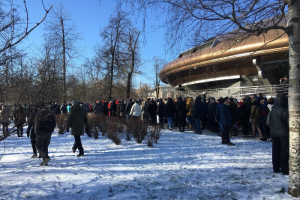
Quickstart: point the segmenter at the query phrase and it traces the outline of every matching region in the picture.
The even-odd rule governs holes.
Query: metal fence
[[[274,85],[254,86],[237,87],[221,88],[212,89],[200,90],[190,90],[189,88],[185,87],[183,88],[187,91],[182,91],[178,92],[179,97],[180,96],[192,96],[190,97],[202,96],[205,94],[206,97],[213,97],[217,98],[222,97],[232,97],[237,99],[241,99],[246,96],[250,96],[254,94],[258,95],[261,93],[263,96],[268,97],[276,97],[276,95],[280,93],[284,93],[287,94],[288,92],[288,84],[282,84],[280,85]]]

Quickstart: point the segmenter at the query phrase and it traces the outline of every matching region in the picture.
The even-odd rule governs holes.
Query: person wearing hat
[[[288,104],[288,100],[286,96],[284,95],[278,95],[277,100],[277,106],[273,108],[269,115],[270,130],[270,134],[272,137],[272,159],[273,169],[274,173],[278,173],[280,172],[284,175],[288,175],[289,173],[289,119]]]
[[[89,129],[87,116],[84,110],[84,109],[81,108],[77,100],[72,102],[73,107],[69,114],[67,122],[67,132],[69,132],[69,128],[71,128],[71,134],[74,136],[75,142],[72,148],[74,154],[78,148],[79,152],[80,153],[76,156],[78,157],[80,157],[84,156],[84,149],[83,149],[80,136],[84,134],[84,127],[86,130],[87,134],[89,134]]]
[[[271,137],[270,136],[270,122],[269,124],[270,113],[272,110],[274,106],[274,100],[273,98],[269,98],[267,101],[267,106],[268,110],[266,118],[265,133],[267,138]]]

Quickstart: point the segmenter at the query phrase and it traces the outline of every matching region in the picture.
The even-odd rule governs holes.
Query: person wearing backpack
[[[52,133],[54,130],[56,126],[56,122],[55,120],[54,113],[50,111],[48,107],[41,107],[37,112],[35,118],[34,130],[36,137],[36,144],[35,144],[40,156],[43,158],[43,162],[39,165],[45,166],[47,165],[50,159],[48,153],[48,147],[50,143]]]

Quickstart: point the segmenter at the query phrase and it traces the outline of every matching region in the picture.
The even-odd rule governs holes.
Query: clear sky
[[[78,29],[78,32],[82,33],[82,40],[78,43],[84,50],[80,59],[76,60],[76,65],[78,66],[82,65],[86,57],[91,58],[94,54],[94,47],[97,43],[101,43],[101,39],[99,35],[100,29],[107,26],[110,17],[114,12],[114,6],[116,5],[109,0],[62,0],[64,6],[70,15],[73,21],[76,25]],[[153,27],[163,24],[163,19],[158,19],[154,16],[148,15],[146,26],[145,37],[147,42],[144,46],[142,42],[141,52],[144,65],[140,68],[144,72],[149,72],[147,76],[138,76],[134,78],[134,84],[143,83],[149,83],[152,87],[154,78],[153,76],[154,72],[152,70],[153,65],[152,58],[156,56],[166,59],[167,63],[168,62],[175,58],[165,54],[164,41],[164,29],[155,30]],[[31,23],[35,23],[41,20],[45,13],[42,5],[41,0],[28,0],[26,1],[29,14],[29,19]],[[30,51],[34,52],[38,46],[42,44],[43,40],[43,30],[44,26],[43,24],[33,31],[22,45],[30,46]],[[60,5],[61,0],[44,0],[45,7],[49,8],[52,4],[54,8]],[[142,30],[141,18],[143,17],[137,18],[136,16],[132,19],[136,27]],[[14,0],[14,3],[19,4],[23,9],[23,0]],[[52,20],[49,16],[45,20]]]

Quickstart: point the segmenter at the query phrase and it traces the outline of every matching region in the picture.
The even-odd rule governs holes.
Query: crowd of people
[[[222,137],[221,144],[234,145],[230,140],[231,137],[238,136],[238,131],[242,132],[242,136],[249,138],[255,138],[258,132],[260,140],[265,141],[271,140],[273,143],[272,151],[273,169],[275,173],[280,172],[288,175],[288,158],[289,134],[287,100],[286,95],[281,95],[277,98],[267,98],[260,95],[247,96],[239,100],[232,98],[220,98],[216,99],[212,96],[207,98],[199,96],[194,99],[193,97],[185,97],[158,99],[117,100],[113,101],[95,101],[95,103],[86,103],[74,101],[68,104],[65,102],[60,105],[56,103],[52,103],[47,106],[40,103],[30,109],[20,105],[14,107],[11,113],[9,106],[5,105],[0,107],[0,118],[4,133],[8,131],[8,125],[11,119],[13,119],[17,130],[18,137],[22,137],[23,133],[23,127],[27,120],[28,125],[27,136],[31,138],[31,142],[33,151],[33,157],[37,157],[37,149],[43,160],[42,165],[46,165],[49,160],[48,149],[52,133],[55,127],[55,115],[64,114],[68,115],[66,132],[71,127],[75,142],[72,148],[73,152],[79,150],[78,156],[83,156],[84,154],[80,138],[84,131],[88,132],[89,130],[86,113],[94,113],[100,115],[106,115],[118,118],[138,118],[149,121],[150,125],[159,125],[161,129],[166,128],[173,130],[175,127],[180,132],[184,132],[188,129],[193,131],[197,134],[202,134],[203,129],[217,134]]]

